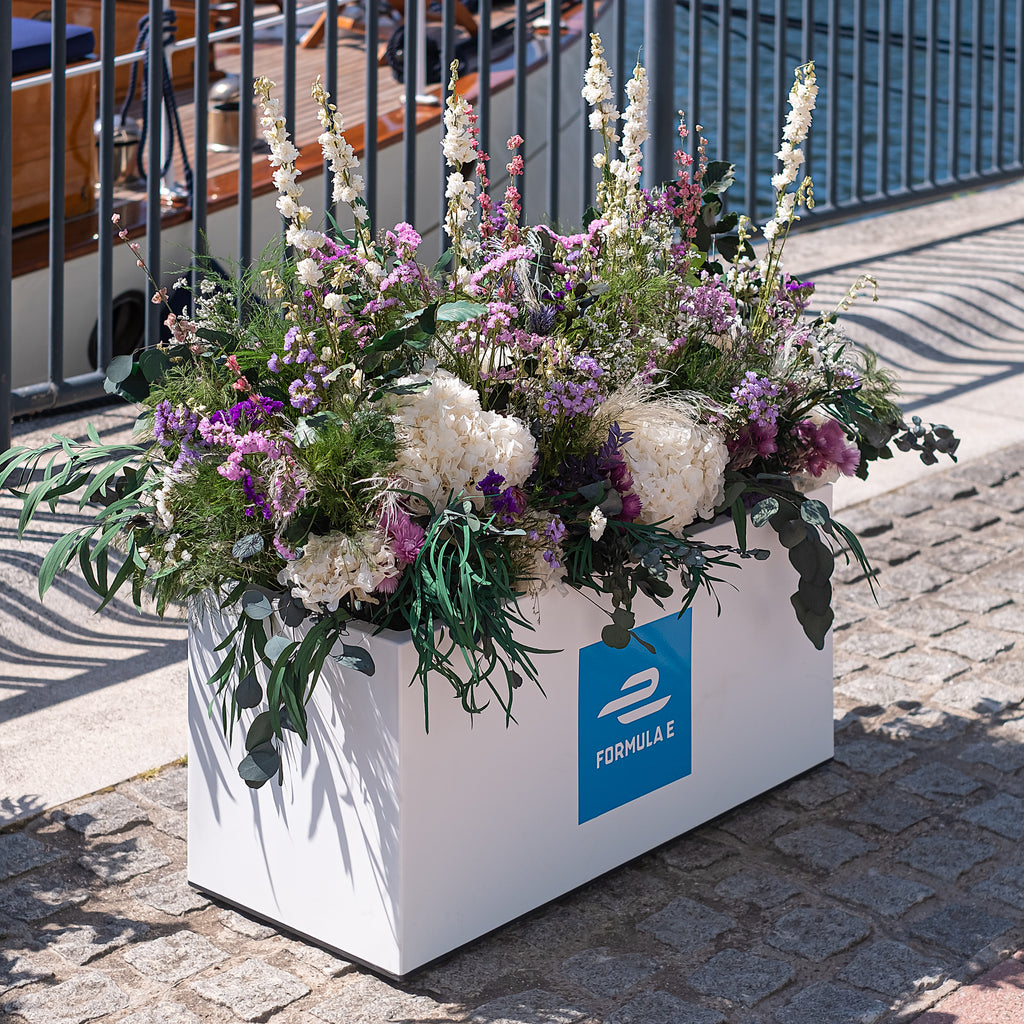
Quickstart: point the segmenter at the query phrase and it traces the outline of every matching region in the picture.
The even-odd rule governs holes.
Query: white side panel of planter
[[[662,661],[660,678],[645,672],[646,657],[634,642],[626,669],[618,652],[595,647],[580,683],[580,649],[597,643],[607,619],[577,592],[545,595],[539,629],[528,642],[562,653],[536,656],[547,698],[528,682],[516,693],[517,724],[507,728],[496,706],[471,721],[440,681],[430,696],[430,734],[424,733],[422,691],[408,686],[416,660],[411,644],[378,637],[363,639],[377,663],[373,679],[348,671],[318,686],[310,710],[310,748],[291,747],[284,783],[250,791],[234,772],[245,751],[239,729],[229,751],[217,721],[206,719],[200,687],[215,663],[196,633],[190,645],[191,708],[189,879],[198,886],[397,976],[413,969],[827,759],[833,754],[831,639],[820,653],[804,637],[788,600],[797,578],[770,531],[753,531],[749,543],[774,548],[768,562],[744,561],[739,571],[724,571],[740,588],[719,585],[720,618],[713,599],[698,598],[692,616],[692,692],[674,692],[663,709],[673,668]],[[617,695],[625,682],[628,694],[651,691],[647,699],[621,713],[626,716],[659,710],[620,728],[623,741],[672,722],[676,741],[685,733],[691,753],[680,778],[580,822],[580,731],[594,724],[578,711],[582,686],[598,685]],[[628,753],[629,770],[642,780],[645,756],[676,748],[655,745]],[[643,600],[636,609],[638,626],[673,614]],[[727,544],[733,529],[725,523],[703,537]],[[603,800],[601,768],[586,783]],[[602,716],[615,732],[618,714]],[[605,678],[590,680],[597,665]]]

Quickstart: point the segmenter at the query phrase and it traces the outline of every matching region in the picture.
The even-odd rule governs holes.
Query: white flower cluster
[[[798,200],[798,194],[786,191],[796,181],[805,157],[800,145],[805,141],[810,127],[817,94],[816,79],[813,62],[797,69],[796,77],[788,98],[790,108],[782,134],[782,143],[780,149],[775,155],[783,165],[783,169],[772,177],[771,181],[777,197],[777,206],[774,216],[764,227],[764,236],[770,242],[774,240],[780,230],[791,222]]]
[[[343,598],[349,595],[362,602],[376,603],[377,599],[371,595],[385,580],[397,578],[400,574],[394,554],[381,534],[367,531],[352,537],[342,533],[333,533],[325,536],[309,535],[301,557],[287,563],[278,575],[278,582],[290,588],[291,596],[301,600],[308,609],[318,611],[325,609],[335,611]]]
[[[367,219],[368,211],[364,205],[356,202],[363,193],[365,184],[361,175],[353,173],[360,165],[354,150],[343,135],[344,121],[335,104],[330,104],[330,98],[318,77],[312,86],[312,95],[319,105],[318,118],[324,131],[318,138],[325,160],[330,164],[333,183],[332,197],[335,202],[344,202],[350,206],[356,220],[361,222]]]
[[[468,234],[466,230],[473,212],[476,199],[476,185],[472,177],[463,176],[462,167],[478,158],[477,146],[471,128],[470,107],[464,96],[457,91],[458,64],[454,61],[451,66],[450,88],[444,118],[443,154],[450,169],[446,184],[447,209],[445,216],[445,231],[451,241],[454,254],[454,270],[458,284],[464,286],[469,283],[470,271],[467,265],[479,248],[479,240],[473,235]]]
[[[325,237],[322,233],[310,230],[304,227],[313,213],[310,208],[299,203],[303,190],[296,180],[300,172],[294,167],[299,152],[289,139],[285,119],[281,116],[279,101],[270,94],[275,85],[265,76],[260,76],[254,84],[254,90],[261,100],[263,111],[261,122],[264,136],[270,147],[269,164],[274,167],[273,178],[277,189],[280,194],[276,204],[279,211],[289,223],[286,233],[286,242],[297,250],[304,251],[319,248],[324,244]]]
[[[611,80],[611,71],[604,57],[604,49],[599,35],[591,33],[591,58],[584,78],[585,84],[581,93],[586,102],[593,108],[589,116],[589,125],[591,129],[600,133],[604,140],[605,153],[595,155],[594,162],[596,166],[603,167],[607,159],[607,149],[618,141],[615,126],[619,118],[619,111],[614,107]]]
[[[680,412],[668,413],[651,406],[639,406],[630,412],[637,417],[634,422],[620,421],[620,426],[634,435],[622,451],[633,476],[635,493],[640,497],[643,506],[639,521],[649,523],[671,520],[665,527],[677,535],[698,517],[708,517],[722,500],[724,493],[724,475],[729,453],[723,437],[710,427],[698,424]]]
[[[626,86],[626,93],[630,101],[625,111],[622,138],[620,149],[621,159],[611,162],[610,171],[631,193],[639,185],[641,173],[642,145],[650,138],[647,115],[649,96],[649,89],[646,71],[638,62],[634,69],[634,74]]]
[[[504,477],[506,486],[523,485],[532,471],[536,456],[536,443],[527,426],[517,418],[482,410],[478,392],[447,371],[437,369],[428,377],[408,378],[405,382],[429,380],[430,387],[403,399],[394,418],[402,446],[395,470],[414,490],[436,505],[446,502],[450,493],[479,494],[475,485],[493,470]]]

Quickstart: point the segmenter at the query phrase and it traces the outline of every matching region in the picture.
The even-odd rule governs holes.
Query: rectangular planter
[[[492,707],[472,721],[440,680],[430,695],[430,733],[424,730],[422,690],[409,684],[417,660],[411,642],[392,631],[374,637],[355,627],[348,641],[369,647],[377,669],[372,677],[331,666],[311,699],[309,746],[286,746],[284,784],[251,791],[235,773],[244,753],[244,729],[237,727],[230,745],[222,734],[219,715],[209,716],[206,680],[217,662],[213,649],[225,626],[210,616],[190,629],[189,880],[196,887],[397,978],[828,759],[833,754],[831,636],[817,652],[802,633],[788,599],[798,580],[772,531],[752,530],[747,543],[773,550],[768,561],[745,560],[717,590],[723,612],[703,593],[681,620],[670,600],[664,610],[641,598],[636,607],[638,632],[656,648],[655,656],[633,641],[626,650],[610,650],[599,638],[608,618],[574,590],[544,595],[535,646],[560,652],[536,657],[546,697],[528,682],[516,692],[516,723],[506,729],[500,708]],[[723,522],[702,535],[713,544],[735,541],[731,524]]]

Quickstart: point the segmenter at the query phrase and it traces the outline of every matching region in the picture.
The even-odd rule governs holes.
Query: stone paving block
[[[928,552],[928,561],[939,568],[955,574],[968,574],[989,564],[1000,556],[997,548],[963,539],[955,539]]]
[[[918,692],[915,684],[907,680],[897,678],[883,672],[869,671],[843,678],[835,687],[837,692],[864,705],[877,705],[884,708],[901,701],[913,698]]]
[[[909,543],[891,536],[886,536],[873,544],[865,550],[873,565],[883,561],[891,566],[899,565],[911,559],[920,553],[921,547],[920,543]]]
[[[837,597],[834,607],[835,618],[833,624],[833,629],[835,633],[842,631],[857,623],[864,621],[866,615],[863,609],[842,600],[841,592]]]
[[[1024,568],[1016,566],[1001,569],[987,576],[986,583],[1004,591],[1019,595],[1024,594]]]
[[[784,826],[793,820],[794,814],[777,806],[755,803],[744,806],[740,811],[722,817],[717,823],[719,828],[748,843],[759,843],[766,840]]]
[[[844,510],[841,521],[861,539],[877,537],[893,529],[894,521],[894,516],[889,510],[880,507],[873,502],[854,509]]]
[[[4,1009],[9,1013],[18,1013],[30,1024],[81,1024],[123,1009],[128,1005],[128,997],[109,976],[98,970],[91,970],[76,975],[68,980],[43,990],[20,996],[4,1004]]]
[[[47,980],[54,977],[56,965],[60,962],[53,958],[47,958],[39,954],[37,946],[30,949],[0,949],[0,996],[15,989]]]
[[[986,617],[985,622],[991,628],[1018,634],[1024,634],[1024,607],[1012,602]]]
[[[833,884],[826,889],[830,895],[867,907],[889,917],[899,917],[912,907],[935,895],[935,890],[924,884],[895,876],[868,872]]]
[[[921,707],[880,723],[873,727],[872,731],[891,740],[902,740],[909,739],[934,742],[946,742],[959,736],[965,731],[970,722],[962,716],[952,714],[938,709]]]
[[[961,840],[943,836],[930,835],[916,838],[909,843],[907,847],[896,855],[897,860],[910,866],[950,882],[954,881],[971,868],[993,856],[997,849],[988,842]]]
[[[844,656],[856,655],[877,659],[883,659],[908,650],[916,644],[914,640],[902,635],[873,630],[869,632],[865,631],[851,630],[836,638],[836,650]]]
[[[637,927],[681,952],[689,952],[698,948],[722,933],[736,926],[735,920],[687,897],[677,897],[663,909],[645,919]]]
[[[851,788],[848,783],[828,767],[820,767],[776,791],[777,795],[806,809],[814,809],[849,792]]]
[[[124,1018],[119,1024],[203,1024],[200,1018],[183,1004],[174,1002],[170,1002],[147,1008],[131,1014]]]
[[[931,646],[937,649],[952,652],[975,662],[990,661],[1000,653],[1011,649],[1014,645],[1013,639],[1006,637],[995,631],[965,626],[937,637],[932,642]]]
[[[933,499],[929,494],[922,492],[914,492],[906,488],[892,492],[871,501],[864,509],[868,512],[874,511],[876,515],[892,515],[894,528],[898,528],[905,520],[910,519],[927,511],[933,507]]]
[[[979,499],[986,504],[1009,513],[1018,513],[1024,511],[1024,488],[1015,483],[1012,487],[1007,485],[992,487],[983,491],[979,495]]]
[[[801,888],[789,880],[765,871],[747,870],[736,873],[722,880],[715,888],[715,894],[723,899],[751,902],[763,909],[775,907],[789,898],[801,892]]]
[[[896,786],[906,791],[931,799],[953,796],[966,796],[981,787],[981,783],[973,777],[941,763],[931,763],[920,768],[896,781]]]
[[[987,672],[984,677],[973,673],[956,680],[936,691],[932,698],[935,703],[981,715],[990,715],[997,714],[1009,707],[1018,705],[1024,697],[1024,693],[1019,686],[1012,686],[990,679]]]
[[[22,831],[0,835],[0,881],[10,878],[32,869],[57,860],[62,856],[60,851],[52,848]]]
[[[638,996],[607,1018],[607,1024],[724,1024],[726,1017],[719,1011],[694,1005],[668,993],[657,991]],[[548,1024],[539,1020],[536,1024]]]
[[[836,1024],[874,1024],[889,1010],[888,1005],[866,994],[826,982],[816,982],[803,990],[785,1006],[776,1013],[776,1019],[782,1024]]]
[[[959,538],[963,531],[955,526],[938,523],[923,517],[907,523],[898,523],[894,529],[894,538],[903,541],[917,545],[925,549],[934,549]]]
[[[886,671],[895,676],[921,683],[941,684],[972,668],[971,662],[956,655],[944,653],[927,652],[915,650],[905,654],[895,656],[886,662]]]
[[[1005,793],[1000,793],[990,800],[969,809],[961,815],[963,819],[1010,839],[1017,840],[1024,838],[1024,800]]]
[[[132,896],[149,906],[173,916],[181,916],[190,911],[197,910],[209,905],[210,901],[206,896],[187,884],[187,871],[181,870],[141,884],[131,891]]]
[[[908,600],[908,594],[892,588],[883,580],[876,582],[874,589],[872,589],[866,580],[843,585],[841,589],[841,601],[853,601],[874,613],[880,610],[886,610]],[[899,571],[895,569],[890,571],[894,572]]]
[[[978,542],[994,549],[1001,554],[1006,555],[1017,553],[1024,549],[1024,529],[1021,529],[1021,520],[1020,516],[1015,516],[1013,522],[1006,521],[1008,516],[1004,515],[1004,520],[998,524],[989,527],[977,534],[972,535]]]
[[[913,758],[915,754],[894,744],[871,739],[853,740],[837,745],[834,757],[836,761],[859,773],[875,776],[881,775]]]
[[[616,953],[606,947],[583,951],[563,961],[560,971],[575,984],[595,995],[610,998],[622,994],[661,969],[661,963],[648,957]]]
[[[775,839],[773,844],[782,852],[798,858],[821,870],[833,870],[850,860],[877,849],[877,845],[849,831],[824,825],[811,825],[786,834]]]
[[[81,966],[94,960],[112,950],[126,945],[140,938],[149,931],[149,924],[105,913],[91,924],[73,924],[67,927],[43,932],[40,936],[50,948],[70,962]]]
[[[778,919],[766,937],[769,944],[782,951],[790,952],[817,963],[858,943],[870,934],[871,928],[867,921],[837,908],[819,908],[805,907],[792,910]]]
[[[969,763],[988,765],[1002,772],[1013,773],[1024,767],[1024,745],[991,739],[969,745],[957,755],[960,759]]]
[[[187,815],[183,812],[173,811],[169,812],[165,811],[154,816],[153,824],[160,831],[183,841],[187,841]]]
[[[573,1024],[587,1016],[585,1011],[567,1004],[565,1000],[556,994],[540,989],[535,989],[494,1000],[472,1011],[466,1020],[466,1024]]]
[[[134,945],[124,952],[124,959],[141,974],[157,981],[174,984],[227,959],[229,955],[201,935],[185,930],[174,933]]]
[[[89,837],[110,835],[126,831],[138,825],[145,824],[150,820],[147,814],[136,804],[117,792],[111,792],[100,796],[86,803],[73,806],[70,814],[62,810],[51,813],[51,819],[62,824],[70,830]]]
[[[252,1022],[268,1020],[286,1006],[310,993],[310,987],[293,975],[254,958],[249,958],[245,962],[208,978],[204,978],[191,983],[190,987],[205,999],[226,1007],[243,1020]]]
[[[996,871],[988,878],[978,884],[971,890],[972,894],[1011,905],[1024,910],[1024,864],[1011,864]]]
[[[82,905],[89,897],[88,891],[79,887],[70,886],[56,878],[48,877],[42,878],[28,877],[0,891],[0,912],[21,920],[33,922],[43,919],[67,907]]]
[[[922,557],[895,567],[885,569],[879,576],[885,587],[897,589],[913,595],[921,595],[933,592],[951,581],[954,577],[949,572],[927,562]]]
[[[788,962],[758,956],[735,949],[724,949],[689,977],[689,985],[701,993],[727,999],[751,1007],[783,987],[795,978],[795,971]]]
[[[1019,658],[1021,651],[1019,650],[1014,652],[1018,657],[999,658],[995,663],[985,665],[981,670],[986,680],[1000,683],[1011,689],[1018,699],[1009,703],[1013,704],[1018,703],[1024,698],[1024,661]]]
[[[908,633],[915,637],[928,636],[937,636],[966,623],[967,619],[963,614],[954,609],[929,601],[908,602],[886,615],[886,623],[891,627]]]
[[[182,765],[163,770],[153,777],[136,779],[126,784],[124,788],[125,793],[134,798],[152,802],[170,810],[183,811],[187,808],[187,769]]]
[[[278,934],[277,930],[254,919],[230,909],[225,909],[218,916],[218,920],[226,927],[248,938],[256,940],[266,939]]]
[[[887,791],[874,798],[857,805],[846,813],[853,821],[876,826],[896,835],[929,816],[930,811],[916,804]]]
[[[119,844],[113,844],[87,851],[78,859],[78,863],[94,873],[103,881],[109,884],[122,884],[141,874],[169,865],[172,861],[161,850],[143,838],[134,837]]]
[[[935,518],[943,524],[955,526],[967,531],[976,532],[987,526],[997,523],[1000,519],[999,511],[982,502],[964,501],[938,511]]]
[[[833,674],[835,679],[839,679],[843,677],[867,668],[867,659],[860,657],[848,657],[841,655],[839,656],[834,656],[833,665]]]
[[[663,848],[659,853],[662,859],[671,866],[682,871],[688,872],[708,867],[727,857],[736,855],[736,851],[720,843],[712,843],[690,836],[684,836]]]
[[[971,483],[979,487],[980,497],[984,497],[990,488],[1000,488],[1006,480],[1011,479],[1016,475],[1016,468],[1003,460],[984,458],[960,465],[949,473],[958,481]]]
[[[989,914],[979,907],[952,902],[935,913],[910,925],[909,930],[915,937],[938,944],[964,956],[973,956],[1016,923],[1009,919]]]
[[[308,1017],[304,1014],[299,1018],[303,1021],[324,1021],[328,1024],[382,1024],[386,1021],[416,1022],[442,1019],[447,1022],[453,1019],[452,1013],[444,1013],[445,1007],[429,997],[409,993],[369,974],[349,974],[328,991],[337,993],[324,1001],[312,1006]],[[552,1019],[560,1021],[564,1018],[559,1015],[566,1004],[550,993],[527,992],[511,997],[512,1000],[528,998],[539,998],[538,1008],[542,1014],[546,1006],[552,1007]],[[537,1019],[531,1015],[528,1020]],[[527,1004],[523,1001],[524,1012]]]
[[[871,989],[893,999],[897,997],[934,987],[942,981],[943,966],[934,960],[927,959],[903,943],[891,940],[879,940],[861,949],[838,975],[840,979],[860,988]]]
[[[284,947],[285,951],[289,953],[302,963],[317,970],[322,974],[328,977],[335,977],[351,969],[353,965],[343,958],[330,952],[304,942],[290,941]]]
[[[961,611],[981,614],[985,614],[1010,604],[1012,599],[1009,595],[988,587],[984,588],[965,586],[959,583],[942,591],[935,595],[935,599],[945,605]]]

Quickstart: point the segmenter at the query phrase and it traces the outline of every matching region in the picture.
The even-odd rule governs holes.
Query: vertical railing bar
[[[698,129],[700,125],[701,48],[702,8],[702,0],[691,0],[689,14],[689,56],[687,70],[687,90],[686,99],[687,107],[684,112],[690,133],[689,140],[689,148],[691,156],[696,159],[700,133]]]
[[[341,106],[338,90],[338,32],[337,28],[338,8],[338,0],[327,0],[324,11],[325,21],[324,48],[324,87],[336,105]],[[336,217],[337,209],[333,194],[333,181],[327,161],[324,160],[323,186],[325,217],[326,225],[330,224],[329,218]],[[376,56],[376,42],[371,43],[369,24],[370,10],[376,15],[376,4],[368,3],[364,5],[364,28],[366,35],[365,58],[368,64],[375,64]],[[369,127],[369,116],[363,122]]]
[[[371,229],[377,226],[377,200],[378,196],[377,181],[378,157],[378,91],[379,74],[377,60],[379,41],[379,11],[376,3],[366,3],[364,16],[366,61],[365,72],[364,165],[365,196]],[[332,94],[337,94],[337,34],[335,33],[327,52],[329,62],[326,71]],[[338,0],[330,0],[336,4]]]
[[[416,200],[415,192],[416,178],[416,141],[417,99],[416,84],[418,73],[416,40],[418,35],[419,5],[415,0],[405,3],[404,66],[405,102],[403,140],[403,220],[411,224],[415,222]]]
[[[1002,168],[1002,155],[1004,142],[1003,123],[1003,104],[1005,84],[1003,62],[1005,18],[1006,14],[1005,0],[997,0],[994,18],[993,61],[993,99],[991,168],[994,172]]]
[[[972,51],[971,100],[971,148],[969,166],[969,172],[972,177],[980,175],[983,131],[983,105],[982,107],[984,68],[984,25],[982,0],[973,0]]]
[[[837,171],[838,162],[839,114],[838,92],[839,84],[839,0],[830,0],[829,9],[827,47],[826,147],[826,207],[835,208],[839,205]]]
[[[628,77],[625,73],[626,65],[626,14],[627,0],[615,0],[614,15],[613,47],[611,64],[614,75],[613,82],[616,109],[623,110],[625,105],[625,83]]]
[[[441,6],[440,85],[441,109],[440,135],[443,141],[444,129],[444,115],[451,92],[450,85],[450,65],[454,59],[455,39],[454,0],[442,0]],[[447,211],[446,189],[448,168],[444,154],[439,145],[440,170],[439,177],[440,184],[439,197],[439,221],[441,228],[439,235],[439,258],[446,250],[450,240],[444,228]]]
[[[643,171],[645,186],[651,187],[671,179],[673,175],[674,136],[668,128],[675,120],[674,86],[675,34],[675,4],[662,4],[659,0],[644,0],[644,46],[650,86],[650,104],[649,123],[657,127],[647,145],[647,154],[644,162]]]
[[[478,16],[479,30],[477,39],[478,53],[478,80],[476,110],[478,115],[479,143],[482,152],[489,156],[491,152],[491,86],[491,74],[492,0],[480,0],[478,7]]]
[[[296,72],[296,49],[297,45],[295,19],[295,0],[283,0],[282,5],[282,42],[283,114],[290,131],[294,131],[296,124],[297,91]],[[325,48],[327,38],[331,33],[331,26],[336,26],[336,22],[328,19],[325,25]],[[245,81],[241,85],[243,95],[240,98],[240,118],[245,107]],[[252,94],[251,85],[247,91]]]
[[[112,355],[113,318],[112,313],[113,287],[113,227],[111,220],[113,213],[113,145],[115,106],[114,78],[115,38],[115,10],[113,0],[107,0],[101,5],[99,43],[101,62],[99,78],[99,109],[98,170],[99,190],[97,200],[97,254],[98,260],[96,346],[96,367],[101,370],[108,365]]]
[[[561,0],[556,0],[550,6],[553,12],[549,29],[549,83],[547,141],[548,148],[546,213],[552,222],[557,222],[559,215],[559,191],[561,167],[560,152],[560,112],[562,50],[561,41]]]
[[[746,107],[744,151],[745,169],[744,208],[754,220],[759,220],[759,212],[757,208],[758,163],[757,158],[757,105],[759,92],[758,85],[759,70],[758,59],[759,31],[759,0],[748,0],[747,18],[746,71]]]
[[[586,208],[594,202],[593,186],[592,138],[588,120],[589,114],[589,105],[581,96],[579,100],[581,113],[581,162],[580,186],[581,190],[581,206],[578,212],[581,218]],[[594,0],[583,0],[583,19],[582,62],[584,70],[588,67],[592,52],[591,35],[595,30]]]
[[[853,45],[852,50],[853,72],[853,102],[851,114],[851,164],[850,168],[851,196],[853,201],[859,203],[863,197],[863,148],[864,102],[864,33],[865,25],[863,0],[853,0]]]
[[[1015,13],[1015,72],[1014,95],[1014,163],[1017,168],[1024,167],[1024,13],[1018,4]]]
[[[198,257],[209,255],[206,237],[207,225],[208,139],[208,123],[205,115],[208,105],[210,49],[208,33],[197,31],[196,38],[193,90],[194,109],[197,113],[194,124],[193,187],[191,202],[192,221],[191,242],[193,253]],[[196,26],[208,25],[210,16],[210,0],[196,0]],[[197,296],[203,276],[201,258],[193,261],[191,273],[191,285],[193,296]],[[113,88],[113,73],[111,68],[111,88]],[[113,23],[110,30],[113,43]]]
[[[731,0],[719,0],[717,95],[716,100],[717,110],[716,123],[715,151],[717,159],[726,159],[728,155],[729,97],[730,67],[730,42]]]
[[[814,0],[802,0],[801,11],[801,65],[815,59],[815,43],[816,27],[814,19]],[[812,161],[814,132],[812,131],[804,142],[805,165],[807,174],[812,175]]]
[[[527,83],[526,78],[527,56],[527,0],[515,0],[514,53],[514,132],[526,140],[522,150],[525,164],[525,150],[529,140],[527,136]],[[521,196],[522,209],[525,216],[527,175],[525,169],[516,183]]]
[[[161,244],[162,83],[163,43],[162,0],[149,0],[149,34],[147,80],[146,87],[148,91],[145,114],[148,134],[147,170],[146,261],[155,287],[159,288],[162,277]],[[159,340],[161,320],[164,314],[161,306],[150,302],[146,306],[144,343],[146,347],[155,346]]]
[[[786,99],[788,95],[788,79],[791,68],[787,68],[786,35],[786,7],[785,0],[775,0],[773,14],[774,18],[773,33],[773,107],[774,115],[772,129],[773,144],[781,138],[781,130],[786,118]],[[777,165],[773,161],[772,168]]]
[[[913,163],[913,97],[914,75],[914,7],[913,0],[904,0],[903,21],[903,60],[901,90],[901,160],[900,187],[902,191],[908,192],[912,189]]]
[[[959,179],[959,133],[960,127],[959,104],[960,82],[960,0],[949,0],[949,99],[948,118],[949,134],[947,142],[948,176],[949,180]]]
[[[885,196],[889,195],[888,102],[890,71],[890,7],[889,0],[879,0],[878,82],[876,112],[877,157],[876,170],[876,195]]]
[[[12,97],[13,60],[12,51],[12,15],[9,11],[0,15],[0,452],[8,451],[11,441],[11,407],[13,330],[12,285],[13,264],[12,235],[13,102]]]
[[[938,88],[938,66],[937,53],[938,43],[937,12],[935,4],[929,3],[926,7],[925,80],[924,155],[924,179],[927,187],[934,187],[936,178],[937,150]]]
[[[240,42],[240,73],[239,160],[239,227],[238,244],[239,272],[241,277],[252,264],[252,244],[253,152],[253,125],[251,116],[243,116],[241,112],[249,110],[248,103],[253,95],[254,0],[240,0],[241,33]],[[238,299],[241,304],[242,295],[240,290]]]
[[[65,209],[66,37],[66,0],[52,0],[51,41],[50,181],[49,272],[50,328],[49,374],[51,383],[59,389],[64,379],[64,267],[65,245]]]

